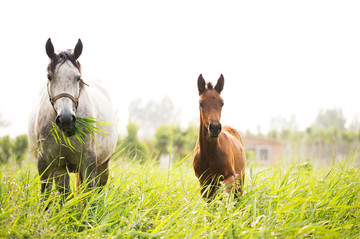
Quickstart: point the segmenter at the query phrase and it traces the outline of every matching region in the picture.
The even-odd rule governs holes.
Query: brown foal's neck
[[[201,157],[204,160],[208,160],[215,155],[216,155],[216,151],[218,147],[218,138],[211,138],[209,137],[209,133],[207,127],[203,124],[202,120],[200,120],[199,137],[199,141]]]

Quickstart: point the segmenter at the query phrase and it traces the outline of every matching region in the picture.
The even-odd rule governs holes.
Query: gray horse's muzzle
[[[56,124],[67,136],[71,136],[74,134],[73,131],[75,125],[76,119],[75,115],[70,113],[63,113],[56,116]]]

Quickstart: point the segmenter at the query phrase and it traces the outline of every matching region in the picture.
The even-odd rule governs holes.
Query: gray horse
[[[52,181],[55,180],[58,191],[66,195],[70,192],[68,172],[77,173],[80,183],[85,180],[89,182],[88,187],[102,186],[106,184],[109,173],[108,166],[109,160],[116,146],[117,138],[117,132],[116,117],[113,111],[110,100],[103,88],[94,82],[88,85],[81,79],[81,66],[77,59],[81,55],[83,46],[81,40],[79,39],[73,51],[70,50],[55,52],[50,38],[46,43],[46,52],[50,59],[50,62],[47,69],[48,75],[47,85],[43,89],[39,100],[30,116],[29,123],[28,133],[30,149],[34,149],[34,154],[37,159],[38,169],[41,182],[41,193],[48,192],[52,185]],[[107,122],[103,125],[97,125],[97,127],[107,132],[102,134],[94,134],[94,136],[84,137],[86,146],[82,144],[73,137],[74,127],[76,123],[76,116],[86,117],[92,117],[99,121]],[[51,132],[55,123],[58,132],[62,132],[70,138],[71,145],[75,148],[75,150],[63,144],[58,144],[55,140]]]

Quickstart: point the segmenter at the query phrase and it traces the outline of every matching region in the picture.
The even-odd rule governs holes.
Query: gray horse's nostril
[[[72,115],[72,124],[74,125],[76,121],[76,119],[75,115]]]
[[[69,114],[61,114],[57,116],[55,120],[56,122],[56,124],[60,129],[64,131],[68,131],[72,129],[75,124],[76,120],[76,119],[75,115]]]
[[[55,120],[56,125],[59,127],[61,126],[61,123],[60,118],[58,115]]]

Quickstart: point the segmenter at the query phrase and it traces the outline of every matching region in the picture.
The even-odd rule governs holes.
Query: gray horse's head
[[[73,51],[70,50],[62,51],[55,53],[53,45],[50,38],[46,43],[46,52],[50,59],[47,71],[48,71],[48,81],[47,88],[50,101],[57,115],[55,121],[58,127],[69,136],[73,135],[72,131],[75,125],[76,117],[76,113],[79,101],[81,90],[84,86],[84,83],[81,79],[81,68],[80,64],[77,60],[81,54],[83,46],[81,40],[79,39]]]

